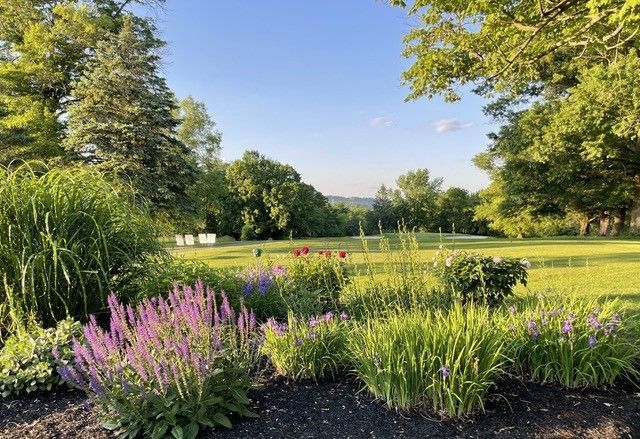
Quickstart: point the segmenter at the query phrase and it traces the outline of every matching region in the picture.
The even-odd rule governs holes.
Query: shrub
[[[55,325],[57,321],[68,316],[79,318],[105,309],[107,295],[112,291],[125,291],[129,285],[135,284],[138,268],[148,254],[160,251],[150,219],[118,193],[99,173],[85,168],[57,169],[49,170],[40,165],[25,165],[12,170],[0,168],[0,274],[0,282],[4,278],[18,300],[15,305],[23,307],[26,314],[33,314],[45,327]],[[0,286],[0,303],[6,303],[8,292]]]
[[[248,306],[253,310],[259,320],[264,321],[271,317],[278,319],[285,319],[290,311],[297,315],[308,316],[322,311],[319,290],[309,290],[304,283],[300,283],[298,279],[290,275],[290,271],[282,265],[276,265],[272,266],[259,264],[248,267],[238,275],[243,284],[242,290],[244,298]]]
[[[567,297],[548,297],[532,298],[503,308],[501,326],[504,333],[509,357],[513,359],[511,365],[514,372],[538,381],[560,384],[567,387],[597,387],[611,384],[622,375],[636,380],[639,375],[633,364],[638,360],[637,333],[630,318],[623,314],[617,301],[607,301],[571,296]]]
[[[258,237],[254,226],[250,224],[246,224],[241,228],[240,239],[242,241],[249,241],[256,240]]]
[[[487,308],[474,305],[463,306],[457,303],[451,310],[444,311],[399,313],[383,319],[370,319],[351,335],[349,342],[351,358],[354,363],[356,373],[373,395],[385,401],[391,407],[402,410],[417,408],[429,408],[436,413],[455,418],[463,418],[484,407],[485,396],[499,374],[504,361],[502,341],[489,323],[489,313]]]
[[[465,303],[470,301],[494,304],[502,302],[504,298],[513,295],[513,288],[519,282],[526,287],[528,274],[527,269],[530,265],[526,259],[520,260],[500,256],[491,257],[479,254],[470,254],[463,252],[441,249],[435,254],[434,263],[435,273],[442,287],[446,290],[451,291]]]
[[[286,323],[279,323],[274,319],[270,319],[264,326],[264,336],[263,353],[267,356],[278,374],[295,379],[318,379],[329,375],[335,377],[337,373],[345,368],[348,314],[343,313],[336,317],[332,312],[328,312],[321,316],[314,316],[308,319],[301,319],[290,313]]]
[[[223,294],[218,297],[199,282],[194,289],[186,286],[181,293],[177,288],[167,299],[160,298],[142,301],[135,311],[118,303],[114,295],[109,298],[111,319],[109,332],[102,330],[93,320],[84,327],[85,345],[74,341],[73,352],[75,360],[72,366],[61,366],[60,373],[66,381],[88,392],[101,410],[106,427],[121,432],[124,436],[177,437],[195,437],[201,427],[232,426],[227,415],[234,413],[245,416],[253,415],[246,409],[249,402],[245,393],[249,389],[251,373],[255,366],[259,349],[253,314],[243,307],[236,315]]]
[[[176,284],[180,286],[194,285],[199,280],[215,291],[224,292],[234,308],[238,307],[243,284],[233,271],[213,268],[205,263],[198,261],[185,260],[168,255],[159,255],[147,259],[144,264],[144,268],[140,275],[136,293],[136,299],[141,300],[145,298],[161,296],[166,297]]]
[[[62,383],[59,375],[56,371],[56,363],[52,351],[56,350],[56,354],[62,364],[68,364],[71,358],[71,346],[72,338],[81,336],[82,331],[81,323],[68,319],[60,322],[55,328],[43,329],[37,326],[33,326],[28,329],[24,328],[8,338],[7,342],[0,352],[0,392],[3,397],[24,392],[28,393],[38,390],[49,390]]]
[[[345,251],[320,250],[317,254],[313,254],[308,247],[293,250],[291,259],[287,262],[288,278],[293,289],[298,291],[303,290],[317,294],[321,306],[324,311],[336,309],[339,303],[339,293],[351,280],[350,272],[346,263],[348,255]]]

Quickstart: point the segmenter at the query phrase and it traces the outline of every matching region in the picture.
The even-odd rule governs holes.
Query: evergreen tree
[[[384,231],[389,231],[397,229],[397,222],[399,219],[394,211],[392,199],[392,191],[388,189],[385,185],[382,185],[376,194],[370,215],[370,221],[376,230],[380,227]]]
[[[69,133],[64,143],[71,159],[91,164],[133,185],[140,194],[157,208],[171,209],[176,208],[190,210],[192,206],[185,192],[196,176],[195,161],[189,148],[176,138],[176,129],[179,123],[175,116],[176,102],[164,79],[158,74],[159,60],[158,49],[164,44],[154,36],[154,29],[148,22],[127,15],[120,31],[97,44],[95,56],[84,74],[75,85],[74,96],[75,102],[69,108]]]

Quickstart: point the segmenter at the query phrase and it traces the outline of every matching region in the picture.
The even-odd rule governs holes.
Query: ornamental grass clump
[[[166,300],[162,298],[145,299],[134,309],[120,304],[114,296],[108,297],[111,316],[109,331],[104,331],[93,318],[84,328],[85,343],[73,342],[74,361],[72,366],[60,366],[60,373],[64,380],[88,393],[99,408],[106,427],[120,433],[125,437],[195,437],[201,428],[218,426],[231,427],[230,414],[251,416],[246,395],[259,354],[259,339],[253,314],[242,305],[236,315],[224,294],[217,296],[199,281],[194,288],[186,287],[181,291],[176,288]]]
[[[631,318],[625,315],[618,301],[604,300],[572,296],[566,297],[542,297],[530,298],[510,305],[501,310],[501,317],[498,321],[504,335],[511,367],[514,373],[538,381],[560,384],[567,387],[598,387],[611,384],[622,376],[636,381],[640,374],[633,364],[638,362],[638,334]]]
[[[354,267],[357,280],[349,284],[341,293],[341,304],[354,318],[378,318],[409,310],[424,310],[448,305],[450,300],[434,289],[435,283],[429,272],[429,267],[420,253],[417,239],[415,233],[401,226],[397,232],[398,244],[393,246],[388,236],[382,234],[378,242],[378,250],[381,261],[369,250],[369,243],[361,230],[361,242],[364,265]]]
[[[349,346],[355,372],[374,396],[386,402],[389,406],[400,410],[425,409],[450,418],[465,418],[484,408],[484,402],[488,392],[501,373],[501,368],[505,360],[502,340],[490,323],[490,314],[486,307],[456,304],[450,310],[398,313],[385,318],[367,320],[349,338]]]
[[[334,377],[340,372],[346,370],[345,361],[347,357],[346,346],[349,316],[343,312],[338,315],[328,312],[320,316],[313,316],[308,319],[299,318],[290,313],[286,323],[279,323],[274,319],[270,319],[264,326],[264,336],[263,352],[268,357],[276,372],[283,376],[295,379],[316,379],[328,376]]]
[[[31,163],[9,168],[0,167],[0,304],[6,304],[10,291],[14,296],[14,305],[31,314],[46,327],[55,326],[57,322],[69,316],[80,319],[105,310],[107,296],[112,291],[118,291],[121,298],[129,298],[146,258],[161,251],[150,218],[144,211],[137,208],[125,188],[114,186],[101,174],[89,168],[50,168],[38,163]]]

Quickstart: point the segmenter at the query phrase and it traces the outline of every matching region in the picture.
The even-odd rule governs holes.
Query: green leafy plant
[[[63,382],[56,370],[56,362],[53,352],[58,356],[58,363],[67,364],[71,361],[71,346],[73,337],[82,337],[82,327],[80,323],[69,319],[61,321],[55,328],[44,329],[35,325],[23,328],[8,338],[6,343],[0,352],[0,394],[4,397],[14,394],[29,393],[39,390],[50,390]]]
[[[497,256],[492,257],[479,254],[469,254],[465,252],[447,250],[441,247],[434,259],[433,265],[435,274],[445,291],[450,291],[464,303],[471,301],[492,304],[501,303],[505,298],[513,294],[513,289],[518,282],[526,287],[528,275],[527,270],[531,264],[525,259],[521,260]]]
[[[341,371],[346,369],[347,352],[346,347],[348,332],[347,322],[349,318],[345,312],[336,317],[332,312],[328,312],[323,315],[311,317],[307,319],[296,317],[290,312],[286,323],[279,323],[274,319],[270,319],[264,326],[264,340],[262,351],[269,359],[278,374],[295,379],[316,379],[328,376],[334,377]]]
[[[636,364],[640,358],[638,348],[638,334],[634,319],[625,315],[618,301],[604,300],[572,296],[543,296],[526,298],[500,310],[501,318],[495,323],[501,327],[513,372],[536,381],[555,383],[568,387],[598,387],[611,384],[621,376],[636,380],[640,377]]]
[[[501,367],[505,362],[503,342],[490,323],[490,313],[486,306],[456,304],[449,310],[439,310],[428,312],[395,313],[386,318],[369,319],[353,332],[349,338],[350,354],[356,374],[374,396],[383,400],[391,407],[402,410],[415,409],[429,409],[444,416],[455,418],[465,418],[484,408],[484,400],[489,390],[501,373]]]
[[[217,296],[199,281],[194,288],[175,289],[167,298],[144,299],[135,310],[120,304],[114,296],[108,297],[111,316],[110,328],[105,332],[93,319],[84,328],[86,343],[73,342],[73,364],[61,366],[60,373],[65,381],[86,391],[100,409],[105,427],[120,433],[122,437],[195,438],[201,428],[219,426],[231,428],[230,414],[253,416],[247,407],[249,403],[246,393],[258,360],[259,342],[255,319],[252,313],[242,306],[236,314],[224,294]]]
[[[314,254],[307,246],[299,249],[294,249],[289,260],[285,263],[288,271],[287,276],[290,281],[291,287],[295,290],[306,290],[316,294],[324,311],[336,309],[339,303],[339,296],[342,289],[351,282],[351,272],[347,263],[348,255],[346,251],[321,250]]]
[[[139,278],[136,294],[136,300],[141,300],[146,297],[167,296],[173,289],[174,285],[184,286],[193,285],[199,280],[215,291],[225,292],[233,307],[237,309],[243,284],[234,271],[214,268],[201,261],[184,260],[170,255],[162,254],[147,258],[144,263]]]
[[[0,167],[0,277],[14,293],[16,306],[21,306],[27,314],[33,314],[45,327],[55,325],[57,321],[68,316],[79,318],[102,311],[106,305],[106,297],[113,290],[124,296],[131,292],[142,263],[148,255],[160,251],[149,217],[124,196],[126,190],[113,187],[98,173],[86,168],[47,168],[42,164],[32,163],[9,169]],[[4,287],[0,292],[0,303],[7,303],[8,290]]]

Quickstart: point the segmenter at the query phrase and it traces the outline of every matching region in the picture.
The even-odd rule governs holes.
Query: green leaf
[[[218,412],[213,415],[212,419],[218,424],[230,429],[232,428],[232,425],[229,419],[223,414]]]
[[[182,439],[184,438],[184,434],[183,429],[179,426],[177,425],[173,427],[171,431],[172,436],[176,439]]]

